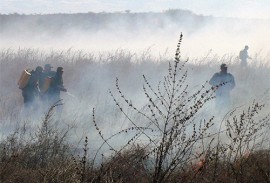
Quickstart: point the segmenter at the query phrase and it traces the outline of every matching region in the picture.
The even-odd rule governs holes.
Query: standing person
[[[46,64],[45,63],[44,68],[41,78],[40,83],[41,95],[41,99],[43,103],[43,105],[47,106],[49,103],[49,97],[48,90],[50,83],[46,83],[47,78],[48,79],[51,80],[51,78],[55,76],[56,72],[51,70],[53,68],[50,64]]]
[[[51,105],[52,105],[58,101],[60,100],[60,91],[67,92],[67,89],[64,87],[63,80],[62,76],[64,71],[63,68],[64,67],[58,67],[56,73],[54,77],[52,77],[52,79],[51,84],[49,90],[48,88],[49,100],[51,101]]]
[[[244,49],[240,51],[239,55],[240,63],[240,64],[242,68],[246,68],[247,66],[247,59],[252,59],[248,54],[248,52],[247,52],[249,48],[247,45],[246,45]]]
[[[51,77],[55,76],[56,72],[51,70],[53,69],[51,68],[54,68],[49,64],[45,64],[44,66],[43,75],[47,77]]]
[[[22,95],[24,99],[24,106],[27,108],[31,106],[37,97],[39,97],[40,92],[39,85],[40,78],[42,73],[43,69],[41,66],[37,66],[39,67],[36,67],[35,71],[30,71],[31,75],[27,84],[23,89],[22,87]]]
[[[220,67],[221,71],[213,75],[209,82],[209,84],[215,87],[217,87],[216,94],[216,107],[219,109],[225,108],[229,107],[230,103],[230,92],[235,86],[235,81],[233,75],[227,72],[227,65],[223,63]]]

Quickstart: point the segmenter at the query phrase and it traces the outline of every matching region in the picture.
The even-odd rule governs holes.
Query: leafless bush
[[[212,135],[207,131],[213,124],[213,117],[208,121],[203,120],[199,121],[196,118],[196,114],[201,110],[205,103],[212,99],[215,88],[206,89],[206,83],[199,89],[192,94],[186,81],[188,74],[184,67],[187,61],[184,62],[180,61],[180,46],[182,39],[182,33],[177,46],[174,64],[169,66],[168,75],[164,77],[164,81],[160,83],[155,91],[148,81],[143,75],[144,83],[143,90],[146,97],[149,102],[146,106],[144,111],[137,109],[124,95],[119,87],[118,78],[116,81],[116,88],[120,97],[124,102],[123,104],[115,98],[114,94],[110,92],[116,104],[124,115],[132,125],[132,127],[119,132],[113,136],[123,133],[135,133],[120,150],[111,146],[109,140],[114,137],[105,138],[98,126],[95,119],[95,115],[93,113],[93,121],[97,130],[104,141],[115,153],[115,156],[121,157],[121,152],[130,144],[137,144],[142,137],[148,140],[143,145],[147,150],[146,155],[141,159],[148,163],[145,166],[148,171],[148,175],[151,182],[167,182],[176,169],[182,169],[188,165],[193,159],[197,158],[193,151],[200,146],[198,146],[202,139],[208,138]],[[133,120],[126,112],[127,108],[134,110],[141,116],[145,126],[139,126],[138,122]],[[130,167],[133,163],[127,162]]]
[[[46,115],[39,129],[33,132],[25,130],[25,128],[19,129],[11,135],[5,140],[1,141],[0,148],[1,163],[0,167],[0,176],[1,182],[27,182],[31,181],[38,182],[42,181],[49,182],[78,182],[79,178],[76,174],[75,168],[76,168],[75,164],[71,161],[72,150],[66,139],[67,139],[67,135],[70,129],[66,129],[65,131],[59,131],[59,130],[52,120],[54,109],[58,104],[52,106]]]

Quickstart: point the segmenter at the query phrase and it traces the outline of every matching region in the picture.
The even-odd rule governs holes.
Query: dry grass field
[[[203,58],[192,58],[188,61],[180,57],[180,49],[181,37],[174,58],[156,57],[147,52],[140,55],[122,50],[97,55],[73,49],[65,50],[57,50],[49,52],[39,49],[24,48],[20,49],[0,49],[0,126],[1,139],[0,144],[0,182],[162,182],[270,182],[269,123],[269,83],[270,73],[269,58],[257,54],[246,69],[241,68],[236,55],[208,55]],[[28,68],[34,69],[38,65],[42,66],[49,62],[55,69],[59,66],[64,67],[64,84],[69,93],[61,93],[63,105],[45,108],[40,101],[32,111],[26,111],[23,107],[21,92],[16,83],[23,69]],[[235,77],[236,85],[231,94],[232,103],[229,109],[219,110],[215,108],[214,90],[207,82],[215,72],[219,72],[220,63],[228,63],[230,73]],[[58,108],[62,108],[60,116]]]

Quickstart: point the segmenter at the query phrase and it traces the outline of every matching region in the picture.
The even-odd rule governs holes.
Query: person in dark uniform
[[[64,86],[63,81],[63,76],[62,78],[63,72],[64,72],[63,67],[58,67],[56,72],[55,76],[51,78],[51,84],[48,90],[49,103],[50,107],[56,104],[61,100],[60,96],[60,92],[67,92],[67,90]],[[57,113],[57,117],[58,119],[61,118],[62,108],[63,107],[59,106],[56,109]]]
[[[220,67],[221,71],[213,75],[209,82],[209,84],[215,87],[217,87],[216,92],[216,107],[218,107],[220,109],[225,107],[225,108],[229,107],[230,103],[230,94],[231,90],[235,87],[235,83],[234,76],[231,74],[227,72],[227,65],[223,63]]]
[[[49,97],[51,102],[50,102],[52,106],[55,102],[56,102],[60,100],[61,100],[60,95],[61,90],[63,92],[67,92],[67,90],[64,86],[63,81],[63,76],[62,78],[63,72],[64,72],[63,67],[58,67],[56,73],[54,77],[52,77],[51,85],[50,85],[48,93],[49,93]]]
[[[24,106],[27,108],[31,106],[37,97],[39,97],[40,92],[39,85],[40,78],[42,73],[43,69],[41,66],[37,66],[39,67],[36,67],[35,71],[30,71],[31,75],[27,84],[23,89],[22,87],[22,95],[24,99]]]
[[[40,82],[41,96],[41,100],[43,103],[44,107],[47,107],[49,104],[49,95],[48,90],[45,90],[50,86],[46,87],[45,88],[46,83],[46,79],[50,79],[55,76],[56,72],[51,70],[53,67],[49,64],[45,64],[44,67],[44,69],[41,76]]]

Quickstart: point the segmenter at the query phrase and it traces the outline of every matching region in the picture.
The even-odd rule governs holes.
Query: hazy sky
[[[66,13],[89,12],[89,11],[94,12],[108,11],[110,12],[130,10],[133,12],[150,11],[162,11],[168,9],[187,9],[192,11],[197,14],[210,15],[216,16],[231,17],[260,18],[266,19],[270,19],[270,0],[0,0],[0,13],[4,14],[15,13],[13,12],[29,14],[34,13],[40,13],[44,14],[49,13]]]

